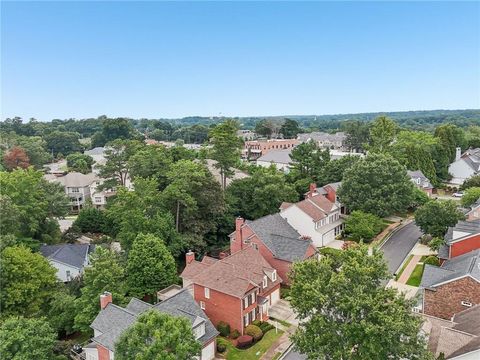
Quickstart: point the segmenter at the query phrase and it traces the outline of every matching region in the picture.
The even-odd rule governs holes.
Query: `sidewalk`
[[[292,343],[289,337],[294,333],[296,328],[295,326],[291,326],[287,328],[280,324],[279,324],[278,328],[284,330],[284,332],[272,345],[267,351],[260,359],[263,360],[270,360],[274,358],[278,353],[282,354],[289,348]],[[270,322],[273,324],[275,323]]]
[[[398,280],[399,283],[406,284],[417,264],[421,259],[423,255],[414,255],[410,260],[409,262],[403,271],[401,275]]]

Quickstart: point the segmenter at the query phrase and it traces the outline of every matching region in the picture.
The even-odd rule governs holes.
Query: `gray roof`
[[[414,170],[416,171],[407,170],[407,175],[413,180],[420,179],[420,184],[418,185],[424,188],[433,188],[433,186],[430,181],[423,173],[421,170]]]
[[[438,251],[438,257],[441,259],[448,259],[449,257],[449,246],[444,244],[444,245],[441,246]]]
[[[258,236],[271,251],[274,257],[291,262],[303,260],[308,248],[311,244],[311,241],[300,238],[301,236],[286,220],[277,213],[260,218],[254,221],[247,220],[246,223]]]
[[[479,220],[465,221],[459,221],[454,227],[450,227],[447,232],[445,236],[445,240],[448,245],[462,237],[471,235],[476,234],[480,234],[480,218]],[[453,238],[453,232],[461,232],[466,234],[459,237]]]
[[[292,161],[290,157],[290,156],[292,149],[287,149],[285,150],[272,150],[268,152],[264,155],[258,158],[257,161],[271,162],[283,164],[290,164]]]
[[[420,287],[427,288],[431,288],[437,286],[438,284],[447,282],[466,276],[470,276],[480,281],[480,249],[478,249],[446,261],[445,261],[441,267],[426,264],[424,270]]]
[[[476,148],[474,149],[469,149],[460,157],[477,173],[480,169],[480,148]]]
[[[83,174],[78,172],[70,172],[63,176],[54,176],[50,174],[44,175],[44,178],[49,181],[54,182],[52,181],[58,182],[65,187],[86,187],[92,184],[96,180],[98,179],[95,174],[91,173],[87,174]]]
[[[94,245],[84,244],[61,244],[57,245],[43,245],[39,248],[42,255],[50,260],[60,262],[81,269],[86,259],[88,254],[94,251]]]
[[[480,350],[480,305],[476,305],[459,313],[455,314],[452,320],[455,324],[452,329],[460,331],[472,335],[472,340],[468,342],[468,343],[449,355],[446,359],[451,359],[456,357],[473,351]]]
[[[87,155],[103,155],[105,150],[105,148],[103,147],[96,147],[90,150],[84,151],[84,154]]]
[[[298,139],[302,141],[306,141],[310,139],[314,140],[315,141],[333,141],[331,142],[340,141],[344,141],[347,135],[343,132],[338,132],[334,134],[331,134],[323,132],[312,132],[310,133],[304,133],[298,134]]]
[[[147,310],[152,309],[175,316],[183,316],[190,320],[193,327],[205,322],[205,334],[198,340],[205,344],[218,335],[218,332],[213,325],[204,312],[194,300],[186,288],[169,298],[155,305],[151,305],[133,297],[125,309],[121,307],[111,303],[101,310],[90,326],[95,329],[101,332],[102,334],[92,339],[95,342],[100,344],[113,351],[116,342],[124,330],[125,330],[135,322],[139,314]]]

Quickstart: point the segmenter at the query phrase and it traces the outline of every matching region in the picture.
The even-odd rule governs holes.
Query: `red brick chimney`
[[[235,240],[231,242],[230,252],[233,254],[234,253],[238,251],[242,250],[243,246],[242,231],[242,227],[245,221],[242,217],[237,217],[235,221]]]
[[[316,191],[317,187],[318,186],[314,183],[311,183],[309,186],[309,191],[306,193],[305,198],[309,198],[313,196]]]
[[[195,260],[195,253],[190,250],[186,253],[185,257],[186,255],[186,263],[187,265],[191,263],[191,262]]]
[[[100,301],[101,309],[105,309],[108,304],[112,303],[112,294],[109,292],[104,292],[104,293],[100,295]]]

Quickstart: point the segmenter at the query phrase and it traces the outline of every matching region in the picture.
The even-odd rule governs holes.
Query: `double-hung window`
[[[264,288],[266,288],[268,283],[267,284],[268,279],[267,281],[267,276],[264,276],[262,286]]]
[[[205,298],[209,299],[210,297],[210,289],[208,288],[204,288],[204,292]]]

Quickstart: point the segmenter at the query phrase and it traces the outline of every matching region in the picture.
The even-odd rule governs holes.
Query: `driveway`
[[[382,245],[381,250],[383,251],[390,273],[394,274],[396,272],[415,245],[422,234],[422,232],[418,226],[413,222],[394,232],[394,234]]]
[[[298,322],[292,309],[288,301],[280,299],[276,304],[269,308],[268,312],[270,317],[280,320],[286,321],[293,325],[298,326]]]
[[[292,347],[282,356],[278,359],[281,360],[306,360],[307,358],[307,356],[299,353],[293,350],[293,347]]]

